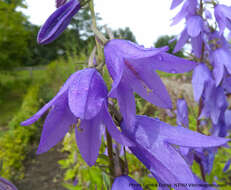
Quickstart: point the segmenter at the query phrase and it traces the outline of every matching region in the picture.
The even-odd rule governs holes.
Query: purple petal
[[[1,177],[0,178],[0,190],[17,190],[16,185],[15,187],[12,183],[5,179]]]
[[[184,183],[195,183],[195,180],[191,171],[188,165],[185,161],[175,149],[170,145],[166,143],[166,142],[182,146],[195,147],[204,147],[219,146],[225,144],[229,140],[215,137],[208,137],[181,127],[170,127],[169,125],[157,120],[143,116],[137,116],[136,125],[131,131],[125,131],[126,134],[136,141],[137,147],[130,147],[133,153],[140,159],[159,181],[161,181],[167,184]]]
[[[231,129],[231,110],[226,110],[224,116],[225,114],[225,123],[228,128]]]
[[[108,42],[104,47],[105,61],[110,74],[114,82],[112,87],[111,94],[116,89],[119,83],[122,78],[124,69],[124,59],[131,58],[137,59],[140,58],[144,58],[142,59],[148,58],[157,54],[168,50],[168,47],[156,48],[145,48],[127,40],[113,39]]]
[[[175,8],[183,2],[183,0],[173,0],[171,6],[170,10],[171,9],[174,9]]]
[[[215,51],[214,51],[213,55],[214,67],[213,74],[216,82],[216,86],[218,86],[222,80],[224,73],[224,62],[220,61],[224,58],[220,57],[222,56],[222,51],[217,50]]]
[[[59,99],[64,99],[61,96],[65,93],[68,88],[70,84],[74,79],[75,78],[78,76],[79,72],[75,72],[75,73],[71,75],[59,91],[55,97],[46,104],[34,115],[32,117],[21,123],[22,126],[26,126],[32,124],[38,120],[49,108],[57,102],[61,100]]]
[[[148,61],[144,62],[142,59],[138,61],[141,62],[143,61],[144,65],[145,64],[151,63],[156,71],[157,70],[158,70],[173,74],[180,73],[188,72],[192,70],[197,64],[195,62],[191,61],[166,53],[159,53],[159,54],[155,56],[148,59]]]
[[[128,79],[126,80],[128,85],[132,87],[135,92],[148,101],[157,106],[164,108],[172,108],[171,99],[164,85],[159,77],[156,73],[154,68],[153,65],[147,64],[144,63],[136,60],[133,64],[131,60],[131,63],[126,63],[127,66],[126,73]]]
[[[104,101],[107,96],[107,89],[105,84],[102,78],[96,69],[84,69],[72,82],[69,88],[68,94],[69,104],[70,109],[75,116],[81,119],[88,119],[88,120],[93,118],[98,114],[101,109],[103,101]]]
[[[101,119],[96,117],[97,118],[95,118],[91,120],[82,120],[78,129],[77,126],[75,131],[76,133],[76,140],[78,147],[83,159],[84,159],[89,166],[90,166],[94,165],[96,161],[98,156],[101,143]]]
[[[224,31],[227,24],[227,20],[230,19],[231,19],[231,8],[225,5],[219,4],[214,8],[214,14],[219,26],[220,32],[218,33],[222,34]]]
[[[65,4],[67,0],[56,0],[56,8],[58,8],[64,4]]]
[[[174,25],[180,22],[181,20],[189,15],[195,15],[197,6],[197,0],[186,0],[186,1],[182,7],[180,11],[173,19],[173,21],[171,25]]]
[[[210,81],[212,81],[212,76],[210,72],[210,71],[207,66],[203,64],[198,64],[200,65],[196,66],[193,72],[192,80],[192,84],[193,88],[194,98],[196,102],[199,102],[200,97],[201,97],[205,87],[205,84]]]
[[[175,53],[181,50],[186,43],[188,41],[189,37],[187,30],[188,29],[184,29],[180,36],[179,40],[178,40],[173,52],[174,53]]]
[[[130,140],[123,134],[118,130],[116,126],[111,117],[110,113],[108,112],[106,104],[105,103],[102,109],[102,117],[101,115],[103,122],[107,128],[108,131],[112,137],[112,138],[116,140],[116,142],[125,146],[133,146],[133,142]]]
[[[212,19],[212,15],[210,11],[206,9],[204,12],[205,12],[205,17],[208,19]]]
[[[110,190],[122,190],[120,189],[125,190],[142,190],[142,189],[141,185],[136,182],[135,180],[128,176],[118,176],[120,177],[116,177],[112,185],[112,189]]]
[[[146,125],[152,126],[153,133],[155,129],[158,136],[158,138],[166,142],[177,145],[185,147],[192,147],[196,148],[203,147],[216,147],[221,146],[225,144],[229,141],[229,139],[221,138],[220,137],[206,136],[201,134],[182,127],[173,127],[159,120],[150,118],[143,116],[137,116],[137,122],[138,122],[144,126],[148,126]]]
[[[191,17],[187,19],[186,26],[187,24],[187,30],[188,34],[192,37],[196,37],[202,32],[203,28],[203,21],[201,17],[199,16],[191,16]]]
[[[149,48],[145,48],[130,41],[126,40],[116,39],[112,39],[114,40],[111,40],[105,45],[104,50],[105,54],[110,56],[114,54],[116,54],[127,59],[131,58],[136,59],[142,58],[146,58],[154,56],[160,53],[160,52],[164,52],[168,51],[168,47],[166,46],[159,48],[152,48],[154,47]]]
[[[191,40],[192,48],[194,55],[198,58],[200,58],[202,53],[202,46],[203,42],[202,38],[202,34],[200,34],[196,37],[192,37]]]
[[[183,127],[188,127],[188,107],[186,101],[183,99],[178,99],[177,102],[177,124],[180,125],[185,126]]]
[[[166,142],[177,145],[185,147],[195,147],[193,148],[202,147],[214,147],[221,146],[225,144],[229,141],[229,139],[221,138],[220,137],[206,136],[201,134],[182,127],[171,127],[170,125],[166,124],[163,122],[157,121],[155,125],[156,127],[158,124],[163,126],[161,127],[160,128],[160,134],[161,136],[165,141]]]
[[[68,131],[71,125],[73,125],[77,120],[74,116],[70,111],[68,105],[67,97],[67,93],[66,93],[62,96],[61,96],[59,100],[54,106],[49,113],[46,119],[44,124],[40,141],[39,147],[37,151],[37,155],[43,153],[47,151],[61,141],[65,135]]]
[[[148,126],[145,126],[143,130],[143,135],[138,138],[140,139],[137,139],[137,144],[140,144],[135,147],[130,147],[130,150],[131,148],[133,154],[135,154],[138,159],[148,168],[159,183],[165,184],[188,183],[195,183],[195,181],[193,177],[193,175],[188,165],[183,158],[174,148],[167,144],[160,141],[155,141],[151,146],[147,147],[143,147],[143,144],[150,131],[144,129]],[[145,138],[142,141],[141,137]]]
[[[136,114],[136,110],[135,99],[132,89],[125,84],[121,82],[117,89],[117,96],[118,102],[120,109],[120,113],[121,111],[125,124],[126,122],[126,126],[130,127],[134,125],[135,121]]]
[[[57,38],[65,29],[70,22],[73,16],[78,12],[81,7],[80,2],[77,0],[71,0],[64,5],[58,8],[47,20],[40,30],[37,38],[38,43],[43,44],[47,44],[51,42]]]
[[[226,172],[229,168],[231,164],[231,159],[229,159],[226,163],[223,169],[223,172]]]

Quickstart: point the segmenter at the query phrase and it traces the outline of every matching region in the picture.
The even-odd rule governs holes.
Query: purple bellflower
[[[217,148],[216,147],[214,148],[203,148],[191,149],[192,153],[193,151],[194,156],[194,160],[198,161],[196,162],[201,162],[201,163],[203,166],[204,171],[206,174],[210,174],[212,170],[215,156],[217,152]],[[197,159],[199,158],[200,160]]]
[[[57,0],[57,6],[59,6],[59,8],[51,15],[50,16],[42,27],[41,27],[37,37],[37,42],[40,44],[47,44],[55,40],[65,29],[70,22],[73,16],[80,10],[81,6],[81,2],[78,0],[70,0],[70,1],[66,3],[63,1],[59,1]]]
[[[37,120],[50,108],[51,109],[45,121],[40,141],[39,147],[37,151],[38,154],[45,152],[62,140],[65,135],[69,130],[71,126],[77,125],[75,129],[76,133],[76,139],[79,150],[84,160],[91,166],[94,164],[97,158],[101,142],[102,126],[106,126],[107,129],[112,137],[119,143],[125,145],[132,144],[127,138],[122,135],[115,125],[107,109],[107,88],[101,76],[96,69],[85,69],[72,74],[54,98],[40,109],[36,114],[26,121],[22,122],[24,126],[32,124]]]
[[[0,178],[0,190],[17,190],[17,189],[12,183],[5,179],[1,177]]]
[[[175,53],[179,51],[186,43],[189,39],[190,37],[191,39],[192,49],[195,56],[199,58],[201,56],[203,39],[202,34],[204,26],[203,21],[203,19],[198,15],[193,15],[188,18],[186,23],[186,27],[181,34],[179,39],[174,49],[174,51]]]
[[[135,100],[133,92],[135,92],[146,100],[157,106],[165,108],[171,108],[172,106],[171,100],[169,95],[164,85],[159,77],[156,73],[156,70],[158,70],[170,73],[180,73],[187,72],[193,69],[196,65],[195,63],[166,53],[167,49],[166,47],[160,48],[145,48],[137,45],[129,41],[123,40],[115,39],[108,42],[104,48],[105,59],[107,67],[111,76],[113,80],[112,88],[109,94],[110,97],[117,98],[120,108],[122,114],[127,126],[134,124],[136,112],[135,108]]]
[[[210,117],[214,125],[218,124],[220,116],[223,114],[228,105],[227,99],[225,95],[224,90],[221,86],[217,87],[214,85],[210,83],[205,90],[204,97],[204,104],[200,117],[201,118],[205,117],[206,118]]]
[[[182,7],[180,11],[173,19],[172,25],[174,25],[180,22],[182,19],[187,18],[191,16],[196,15],[197,4],[198,4],[197,0],[186,0]],[[174,5],[179,5],[181,2],[178,0],[178,4],[176,0],[172,2],[172,7],[177,7]]]
[[[202,95],[205,90],[205,89],[210,83],[214,83],[213,80],[212,75],[208,67],[204,64],[198,64],[194,69],[192,78],[192,82],[194,98],[197,103],[199,103],[199,101]]]
[[[226,97],[224,91],[223,87],[216,87],[215,82],[212,77],[212,75],[207,66],[203,64],[199,64],[194,70],[192,79],[192,83],[194,95],[195,102],[199,102],[200,98],[203,98],[203,107],[202,112],[200,116],[200,118],[204,117],[206,118],[210,117],[213,123],[213,124],[217,124],[219,120],[220,115],[224,112],[228,105]]]
[[[140,184],[138,184],[135,180],[128,176],[118,176],[120,177],[116,177],[113,183],[112,188],[111,190],[122,190],[120,189],[125,190],[143,190],[143,189]]]
[[[181,34],[179,39],[174,49],[174,53],[178,52],[185,44],[189,39],[190,37],[191,39],[192,49],[195,56],[199,58],[201,57],[203,40],[203,36],[204,24],[203,20],[201,16],[197,14],[197,7],[198,3],[197,0],[187,0],[182,7],[182,8],[178,14],[173,18],[173,22],[172,25],[174,25],[181,21],[182,19],[186,19],[186,26],[185,28]],[[180,1],[173,1],[172,4],[173,7],[177,7],[174,5],[179,5],[177,4],[182,2]]]
[[[122,132],[124,133],[134,142],[135,146],[129,147],[134,155],[149,169],[158,182],[163,184],[190,183],[195,184],[196,180],[192,172],[187,163],[181,155],[175,146],[194,148],[217,147],[226,144],[229,140],[224,138],[207,136],[201,134],[179,126],[177,127],[173,127],[157,119],[150,118],[146,116],[137,116],[135,125],[131,128],[132,127],[126,127],[122,122]],[[188,189],[188,187],[182,187],[181,189]]]
[[[188,109],[186,101],[183,99],[178,99],[177,102],[177,125],[184,126],[184,127],[188,127],[189,123],[188,118]]]
[[[224,78],[227,71],[230,75],[231,73],[231,66],[230,45],[225,39],[223,35],[220,35],[216,32],[215,32],[209,35],[209,42],[210,46],[208,47],[210,56],[210,61],[212,64],[214,68],[213,70],[213,74],[216,82],[216,86],[218,86]]]
[[[215,7],[214,12],[214,14],[220,30],[219,32],[220,36],[224,31],[226,27],[230,30],[231,30],[231,7],[221,4],[219,4]]]

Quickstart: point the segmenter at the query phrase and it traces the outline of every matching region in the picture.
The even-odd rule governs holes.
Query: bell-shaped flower
[[[184,126],[184,127],[188,127],[189,123],[188,118],[188,107],[186,101],[183,99],[178,99],[177,102],[177,125]]]
[[[212,59],[214,68],[213,70],[213,74],[216,82],[216,86],[218,86],[221,82],[224,77],[225,73],[225,68],[230,75],[231,73],[231,59],[230,50],[223,48],[219,48],[212,52]]]
[[[210,117],[214,125],[218,124],[220,116],[223,114],[228,105],[227,99],[225,95],[224,89],[220,86],[221,87],[217,87],[213,84],[215,83],[209,83],[205,90],[203,98],[203,108],[201,114],[199,118],[203,118],[203,117],[207,118]]]
[[[202,51],[202,45],[203,41],[202,34],[204,26],[203,25],[203,19],[198,15],[193,15],[186,19],[186,27],[181,34],[179,39],[174,49],[174,53],[175,53],[181,50],[181,48],[185,45],[187,41],[191,38],[192,49],[195,56],[199,58],[200,58]]]
[[[72,74],[54,98],[40,109],[36,114],[26,121],[22,122],[22,125],[30,125],[40,118],[50,107],[51,109],[46,118],[43,128],[39,146],[37,153],[39,154],[47,151],[63,139],[65,135],[69,130],[71,126],[76,126],[76,139],[79,150],[83,158],[90,166],[94,164],[97,158],[101,143],[102,126],[106,126],[107,129],[112,137],[119,143],[126,145],[131,144],[131,141],[122,135],[115,125],[107,109],[107,88],[101,76],[96,69],[85,69]]]
[[[120,176],[115,178],[114,182],[113,182],[111,190],[122,190],[120,189],[125,190],[143,190],[143,189],[140,184],[138,184],[135,180],[128,176],[127,176],[123,175],[125,176]]]
[[[214,9],[214,14],[220,30],[219,34],[221,35],[224,31],[226,27],[230,30],[231,30],[231,7],[221,4],[218,4]]]
[[[196,14],[197,8],[198,3],[197,0],[186,0],[178,14],[171,20],[173,20],[172,25],[174,25],[180,22],[182,19],[187,18]],[[178,1],[174,1],[172,5],[176,5],[180,3],[178,2],[179,3],[175,3]]]
[[[133,154],[148,168],[159,183],[166,184],[174,184],[178,183],[189,184],[196,184],[197,181],[194,176],[190,168],[185,160],[178,151],[176,146],[182,147],[195,148],[216,147],[221,146],[226,144],[230,140],[223,138],[210,136],[206,136],[201,134],[182,127],[174,127],[167,124],[157,119],[153,119],[149,117],[145,116],[137,116],[135,125],[132,127],[128,127],[122,124],[122,132],[124,133],[134,142],[135,146],[129,147]],[[181,189],[190,189],[186,187]]]
[[[170,97],[164,85],[159,77],[156,73],[156,70],[158,70],[170,73],[180,73],[187,72],[193,69],[196,63],[166,53],[167,49],[166,47],[160,48],[145,48],[137,45],[129,41],[123,40],[115,39],[110,41],[105,45],[104,50],[106,64],[110,74],[114,82],[113,83],[109,96],[113,97],[118,99],[120,110],[127,125],[132,125],[134,122],[136,113],[135,106],[135,101],[134,97],[133,92],[135,92],[146,100],[157,106],[164,108],[171,108],[172,105]]]
[[[17,190],[17,187],[16,189],[15,185],[12,184],[12,183],[5,179],[1,177],[0,178],[0,190]]]
[[[192,82],[194,98],[196,102],[200,102],[199,101],[205,89],[209,84],[210,83],[214,83],[213,80],[212,75],[208,67],[204,64],[198,64],[194,69],[192,78]]]
[[[41,27],[37,37],[37,42],[40,44],[47,44],[53,41],[65,30],[67,26],[70,22],[73,16],[80,10],[81,6],[81,2],[78,0],[70,0],[70,1],[66,3],[63,1],[59,1],[57,0],[57,6],[59,6],[59,8],[52,14],[50,16],[46,21],[44,25]]]

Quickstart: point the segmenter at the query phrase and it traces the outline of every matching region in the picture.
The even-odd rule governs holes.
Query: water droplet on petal
[[[170,72],[170,73],[175,74],[178,72],[174,69],[173,68]]]
[[[159,61],[163,61],[163,57],[160,55],[158,55],[157,58]]]

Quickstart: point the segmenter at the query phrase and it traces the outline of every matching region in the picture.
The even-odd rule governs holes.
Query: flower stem
[[[110,178],[111,184],[112,185],[114,178],[113,180],[114,176],[114,163],[113,154],[112,139],[108,131],[107,130],[106,128],[106,132],[107,146],[108,151],[109,163],[109,168],[111,176]]]

